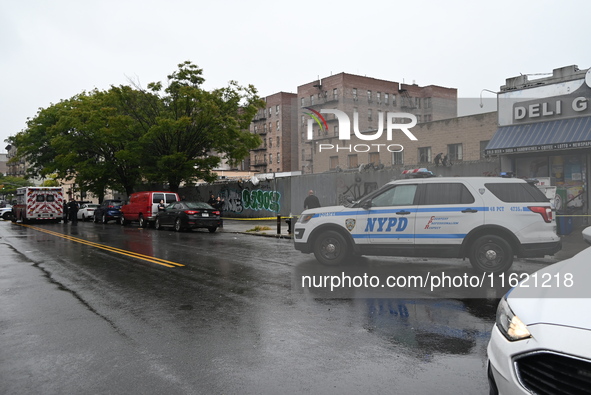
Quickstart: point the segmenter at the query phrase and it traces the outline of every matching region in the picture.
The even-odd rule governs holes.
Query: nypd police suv
[[[557,232],[551,204],[548,199],[538,188],[522,179],[489,177],[435,177],[431,178],[416,178],[393,181],[358,201],[342,206],[325,207],[304,211],[294,227],[294,248],[304,253],[313,253],[319,262],[329,265],[338,265],[352,256],[373,255],[462,258],[468,257],[475,270],[487,272],[503,272],[511,267],[514,257],[541,257],[554,254],[560,250],[561,242]]]

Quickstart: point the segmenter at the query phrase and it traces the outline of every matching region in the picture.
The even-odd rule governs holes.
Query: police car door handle
[[[412,214],[408,211],[400,211],[395,213],[398,215],[407,215]]]
[[[465,209],[467,210],[463,210],[460,212],[465,213],[476,213],[479,211],[475,209]]]

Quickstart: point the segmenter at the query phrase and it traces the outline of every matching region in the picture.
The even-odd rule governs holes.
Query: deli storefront
[[[591,197],[589,191],[590,180],[588,171],[591,167],[591,69],[579,70],[575,65],[553,70],[552,77],[528,81],[527,76],[521,76],[509,79],[498,94],[498,129],[486,147],[485,154],[500,156],[501,171],[514,173],[516,177],[538,179],[540,188],[554,201],[557,212],[558,230],[560,234],[569,234],[573,229],[590,223],[589,201]]]

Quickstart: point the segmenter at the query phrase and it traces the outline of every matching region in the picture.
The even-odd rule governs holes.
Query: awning
[[[489,155],[553,150],[591,147],[591,117],[580,117],[575,118],[519,125],[514,125],[498,128],[495,134],[485,149],[485,154]]]

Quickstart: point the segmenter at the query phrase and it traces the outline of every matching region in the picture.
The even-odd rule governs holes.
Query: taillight
[[[108,208],[113,208],[116,206],[110,205],[109,204]]]
[[[213,211],[212,214],[220,216],[219,215],[221,214],[220,211]]]
[[[194,215],[200,213],[200,211],[194,210],[185,210],[184,212],[188,215]]]
[[[552,222],[553,216],[553,214],[551,208],[546,206],[529,206],[528,208],[533,212],[540,214],[543,218],[546,223],[548,223]]]

